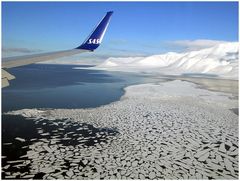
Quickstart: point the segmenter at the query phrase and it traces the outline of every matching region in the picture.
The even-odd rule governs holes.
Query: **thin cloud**
[[[211,40],[205,39],[200,39],[196,40],[186,40],[170,41],[165,43],[170,47],[177,49],[182,49],[184,51],[189,51],[198,50],[215,46],[216,45],[223,43],[226,43],[226,41]]]
[[[36,49],[22,48],[14,48],[16,47],[9,48],[3,47],[2,50],[2,52],[7,53],[33,53],[40,52],[43,50]]]
[[[111,39],[109,43],[115,45],[124,45],[128,43],[128,40],[122,39],[113,39],[112,41]]]
[[[128,54],[132,55],[141,56],[145,56],[150,55],[146,52],[141,50],[134,50],[119,48],[109,48],[108,50],[112,52],[111,54],[107,54],[110,55],[119,56],[130,55]]]

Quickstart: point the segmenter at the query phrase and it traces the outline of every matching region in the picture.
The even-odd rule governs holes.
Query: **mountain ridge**
[[[139,57],[109,58],[101,64],[96,66],[97,69],[127,71],[134,72],[138,72],[159,73],[170,75],[177,75],[190,73],[193,74],[211,74],[220,77],[234,79],[238,79],[238,66],[239,42],[230,42],[228,43],[222,43],[209,48],[198,50],[180,53],[170,52],[164,54],[154,55],[146,57]]]

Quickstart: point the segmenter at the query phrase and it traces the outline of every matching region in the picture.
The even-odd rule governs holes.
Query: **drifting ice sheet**
[[[29,160],[31,160],[31,175],[40,171],[45,173],[43,179],[117,179],[206,179],[238,179],[238,116],[228,109],[238,106],[238,101],[230,98],[230,94],[214,92],[198,88],[195,84],[177,80],[176,81],[166,82],[158,84],[151,84],[135,85],[125,88],[126,92],[124,96],[121,100],[104,106],[90,109],[51,109],[47,110],[27,109],[9,112],[6,114],[19,115],[35,119],[50,119],[54,122],[59,119],[67,118],[72,120],[72,125],[74,122],[83,123],[88,123],[97,127],[105,127],[116,128],[120,133],[105,144],[97,144],[91,147],[73,146],[65,146],[61,144],[54,143],[50,152],[42,154],[42,150],[48,150],[50,140],[42,141],[40,140],[29,146],[31,151],[27,155]],[[70,166],[66,170],[64,160],[68,160]],[[62,170],[56,175],[55,169]],[[71,170],[75,173],[66,172]]]

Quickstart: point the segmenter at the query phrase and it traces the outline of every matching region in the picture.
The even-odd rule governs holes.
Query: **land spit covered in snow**
[[[43,179],[238,179],[238,115],[230,110],[238,107],[238,101],[231,98],[231,94],[210,91],[198,88],[196,84],[183,81],[177,80],[163,83],[135,85],[125,88],[125,94],[119,101],[100,107],[88,109],[26,109],[5,113],[11,115],[21,115],[41,125],[43,120],[48,120],[51,124],[55,124],[55,129],[51,132],[43,126],[39,128],[39,134],[48,138],[33,140],[26,154],[22,156],[22,160],[10,161],[2,169],[7,178],[34,178],[35,174],[43,173]],[[74,125],[89,132],[89,128],[82,124],[87,124],[104,131],[94,132],[93,136],[86,137],[77,134],[68,129],[68,125]],[[20,168],[29,165],[29,171],[14,173],[8,171],[8,167]],[[67,140],[76,140],[75,144],[68,144]],[[88,140],[93,140],[94,144],[86,145]],[[107,130],[113,130],[114,134],[109,135]],[[16,138],[19,142],[26,141],[20,138]],[[62,142],[63,136],[66,142]]]

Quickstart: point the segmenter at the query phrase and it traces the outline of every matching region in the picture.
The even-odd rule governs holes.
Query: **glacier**
[[[94,67],[94,69],[99,69],[111,71],[124,71],[131,72],[154,73],[159,73],[165,75],[170,75],[195,74],[216,76],[216,77],[228,79],[238,80],[238,65],[239,43],[237,42],[230,42],[226,43],[222,43],[209,48],[199,50],[180,53],[170,52],[164,54],[154,55],[146,57],[119,57],[117,58],[113,57],[109,58],[102,63]]]

